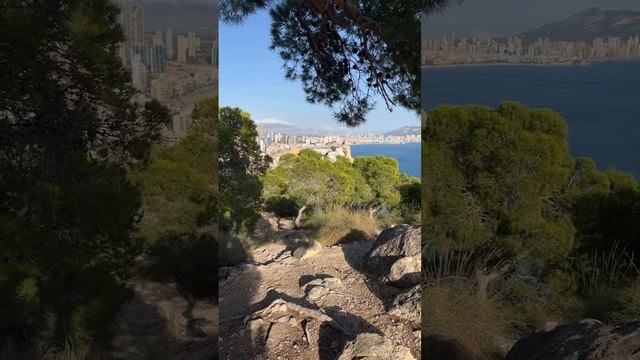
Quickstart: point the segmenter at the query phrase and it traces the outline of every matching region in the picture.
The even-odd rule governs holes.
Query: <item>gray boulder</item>
[[[396,295],[388,311],[392,315],[417,323],[421,322],[421,285],[416,285],[410,289]]]
[[[338,360],[415,360],[408,348],[401,346],[396,346],[389,340],[380,335],[372,333],[362,333],[353,341],[348,343]]]
[[[640,360],[640,322],[632,322],[617,326],[607,326],[599,321],[591,319],[587,319],[576,323],[558,326],[552,330],[539,332],[522,339],[516,343],[507,356],[506,360],[536,360],[540,359],[555,360],[609,360],[613,359],[628,360]]]
[[[373,276],[385,277],[390,284],[402,287],[410,287],[419,283],[420,279],[421,239],[421,226],[400,225],[395,227],[384,230],[378,237],[369,251],[364,257],[362,265],[364,271]]]

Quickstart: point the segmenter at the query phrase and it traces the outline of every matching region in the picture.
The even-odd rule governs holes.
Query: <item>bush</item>
[[[471,288],[463,286],[455,286],[451,284],[430,285],[423,289],[422,300],[423,334],[426,348],[423,355],[427,358],[450,359],[464,358],[482,360],[499,358],[500,349],[497,344],[497,339],[510,337],[507,321],[503,318],[499,310],[499,306],[492,301],[479,299]],[[436,348],[436,342],[439,346],[448,342],[450,351],[444,354],[443,349]],[[430,343],[435,348],[430,348]]]
[[[620,307],[618,310],[612,311],[609,317],[612,322],[617,323],[624,323],[630,321],[636,321],[640,319],[640,278],[636,278],[629,286],[621,290],[619,301]]]
[[[152,276],[160,280],[169,279],[174,281],[180,286],[181,290],[193,295],[204,296],[217,295],[217,260],[218,244],[212,235],[192,235],[192,238],[182,239],[166,239],[150,249],[155,260],[149,269]]]
[[[20,347],[10,342],[0,343],[0,359],[23,360],[93,360],[98,358],[89,351],[70,340],[67,340],[63,342],[43,343]]]
[[[232,266],[240,262],[250,260],[249,251],[251,247],[249,242],[240,235],[220,232],[220,239],[218,251],[218,260],[220,266]]]
[[[308,222],[314,230],[314,237],[317,241],[326,246],[331,246],[343,243],[375,239],[378,232],[378,225],[374,219],[363,213],[349,210],[342,208],[336,208],[323,212],[314,213]]]
[[[293,217],[297,216],[298,208],[299,208],[296,202],[288,198],[279,196],[280,197],[272,197],[266,200],[266,207],[267,211],[273,212],[276,216],[281,217]]]

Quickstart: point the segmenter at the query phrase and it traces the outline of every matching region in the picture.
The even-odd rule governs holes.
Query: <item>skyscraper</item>
[[[191,31],[187,33],[188,37],[188,55],[190,58],[194,58],[196,56],[197,40],[195,32]]]
[[[148,88],[148,71],[146,65],[144,64],[140,55],[137,54],[132,57],[131,69],[132,73],[132,84],[138,91],[145,92]]]
[[[177,40],[177,61],[179,62],[186,63],[187,61],[187,54],[189,47],[189,42],[187,37],[180,35],[178,35]]]
[[[171,60],[174,59],[175,55],[174,51],[175,49],[174,45],[175,46],[173,30],[170,28],[165,31],[165,45],[166,49],[167,59]]]
[[[119,17],[120,23],[123,29],[126,42],[141,43],[144,41],[144,17],[142,5],[125,3],[121,5],[121,11]]]
[[[158,46],[163,46],[165,45],[162,31],[156,31],[153,36],[152,40],[152,44]]]
[[[166,69],[166,54],[164,46],[154,45],[146,43],[148,44],[136,44],[132,45],[130,49],[130,53],[134,56],[139,55],[143,63],[147,66],[149,71],[155,74],[159,73],[163,73]]]

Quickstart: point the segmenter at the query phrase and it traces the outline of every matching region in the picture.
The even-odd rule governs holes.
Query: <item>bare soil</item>
[[[420,359],[420,325],[388,314],[386,310],[390,297],[400,290],[378,284],[361,271],[360,263],[374,242],[357,242],[323,249],[313,256],[299,260],[289,256],[298,245],[291,240],[296,231],[280,232],[276,242],[258,247],[251,252],[253,261],[222,269],[219,286],[220,318],[219,355],[221,359],[320,359],[324,360],[335,359],[340,355],[346,343],[360,333],[378,333],[390,339],[394,344],[404,346],[410,349],[414,357]],[[277,298],[307,308],[321,311],[333,319],[345,332],[338,331],[324,321],[293,313],[273,313],[258,319],[253,315],[268,306]],[[341,284],[319,297],[309,297],[301,287],[310,280],[330,277],[337,278]]]

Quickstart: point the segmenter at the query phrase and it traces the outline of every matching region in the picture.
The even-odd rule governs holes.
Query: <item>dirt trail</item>
[[[135,279],[134,284],[134,297],[124,307],[118,315],[115,331],[115,337],[112,342],[113,349],[109,355],[110,359],[119,360],[140,359],[161,360],[168,359],[203,360],[216,359],[218,330],[218,307],[213,301],[205,299],[192,299],[181,293],[175,283],[161,283],[146,279]]]
[[[295,240],[287,240],[298,237],[295,231],[281,233],[276,242],[252,250],[253,262],[221,269],[220,296],[220,359],[336,359],[341,353],[347,341],[361,333],[378,333],[389,339],[395,344],[408,347],[416,358],[420,359],[420,339],[419,324],[389,315],[385,309],[385,300],[399,291],[392,288],[378,285],[359,270],[362,259],[374,242],[353,243],[323,249],[315,255],[298,260],[290,255],[297,246]],[[289,311],[284,314],[275,310],[270,315],[259,318],[249,316],[268,306],[277,298],[309,309],[320,310],[333,319],[345,332],[341,332],[324,322],[299,316]],[[313,280],[309,286],[303,286]]]

